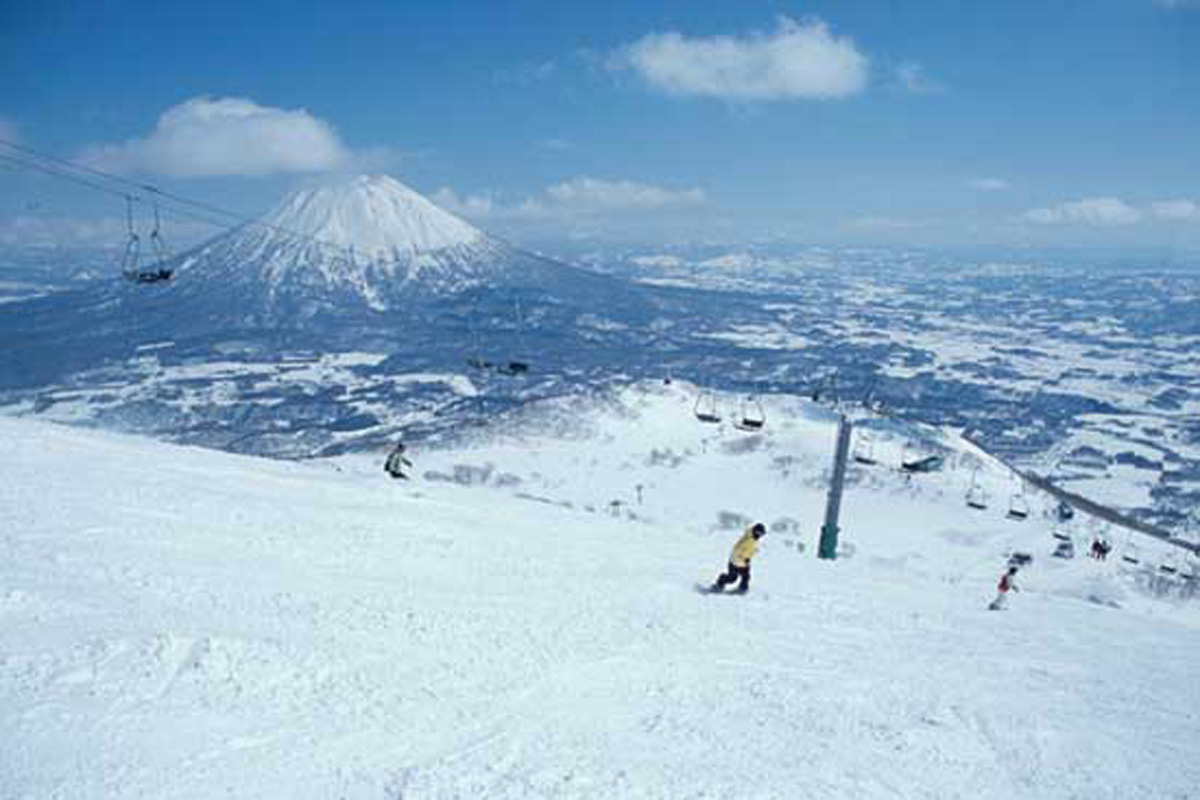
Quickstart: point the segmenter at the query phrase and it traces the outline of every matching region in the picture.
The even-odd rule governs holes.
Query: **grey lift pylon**
[[[824,525],[822,526],[818,552],[818,558],[836,560],[839,529],[838,524],[853,423],[843,413],[839,418],[839,423],[831,482],[828,494]]]

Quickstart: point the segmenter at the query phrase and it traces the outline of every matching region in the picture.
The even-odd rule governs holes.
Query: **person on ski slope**
[[[758,552],[758,540],[767,533],[765,526],[761,523],[755,523],[746,529],[744,533],[735,544],[731,552],[727,572],[719,576],[711,588],[715,593],[724,591],[725,586],[740,578],[739,584],[735,592],[744,593],[749,589],[751,560]]]
[[[1020,591],[1015,583],[1015,579],[1018,569],[1016,566],[1011,566],[1001,578],[998,584],[998,592],[996,597],[989,606],[989,610],[1003,610],[1005,605],[1006,598],[1009,591]]]
[[[385,462],[384,469],[392,477],[398,479],[407,479],[408,477],[404,472],[404,468],[413,466],[412,462],[404,456],[405,450],[405,446],[402,441],[399,441]]]

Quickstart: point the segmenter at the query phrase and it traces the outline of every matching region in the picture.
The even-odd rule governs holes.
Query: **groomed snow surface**
[[[855,467],[843,511],[843,557],[832,563],[814,558],[835,421],[816,407],[788,398],[765,398],[767,425],[759,435],[694,420],[691,388],[677,385],[553,403],[480,431],[451,450],[411,450],[418,469],[409,483],[386,479],[378,458],[348,457],[332,462],[273,462],[24,420],[0,419],[0,798],[1200,798],[1199,601],[1164,591],[1114,555],[1105,565],[1083,557],[1092,522],[1077,518],[1069,528],[1081,557],[1056,560],[1043,498],[1029,496],[1034,512],[1025,523],[1005,519],[1011,476],[950,437],[877,430],[874,467]],[[693,590],[720,571],[743,522],[739,515],[769,523],[748,596],[713,597]],[[1015,547],[1035,555],[1005,613],[986,611],[1007,554]],[[907,478],[894,468],[901,455],[939,444],[950,447],[947,471]],[[989,510],[973,513],[961,500],[972,475],[993,495]],[[726,420],[741,413],[737,398],[723,398]],[[1142,542],[1142,561],[1169,557]]]

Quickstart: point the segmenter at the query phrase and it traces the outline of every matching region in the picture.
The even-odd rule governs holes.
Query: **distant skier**
[[[748,591],[750,579],[750,561],[758,552],[758,540],[767,533],[765,526],[761,523],[755,523],[747,529],[735,544],[731,552],[727,572],[719,576],[710,589],[714,592],[723,592],[726,585],[732,583],[740,578],[740,582],[734,592],[741,593]]]
[[[1092,543],[1091,553],[1091,557],[1101,561],[1105,561],[1111,549],[1111,545],[1102,538],[1098,538]]]
[[[996,597],[989,606],[989,610],[1004,610],[1006,599],[1008,592],[1013,591],[1020,591],[1015,582],[1015,577],[1018,571],[1017,566],[1011,566],[1002,576],[998,584],[998,592]]]
[[[404,455],[405,451],[405,446],[402,441],[397,443],[385,462],[384,469],[393,479],[406,479],[409,477],[404,472],[404,468],[413,466],[412,462]]]

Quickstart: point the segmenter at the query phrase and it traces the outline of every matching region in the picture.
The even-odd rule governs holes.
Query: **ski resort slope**
[[[835,427],[830,414],[791,398],[771,399],[760,435],[694,421],[689,387],[675,385],[548,403],[437,450],[409,448],[418,467],[411,482],[388,481],[377,460],[353,455],[332,462],[275,462],[24,420],[0,417],[0,798],[527,798],[1190,798],[1200,785],[1200,692],[1194,679],[1200,632],[1197,601],[1154,596],[1149,581],[1119,562],[1050,559],[1052,525],[1037,512],[1021,524],[1003,518],[1011,481],[1001,468],[944,435],[878,430],[875,466],[854,468],[843,509],[843,557],[832,563],[813,557]],[[740,530],[739,514],[770,524],[748,596],[704,596],[693,587],[716,576]],[[1006,556],[1015,547],[1034,556],[1006,613],[986,612]],[[905,452],[952,445],[947,471],[908,479],[893,466]],[[973,513],[961,501],[972,475],[992,488],[993,508]],[[1089,521],[1076,519],[1068,530],[1083,543]]]

